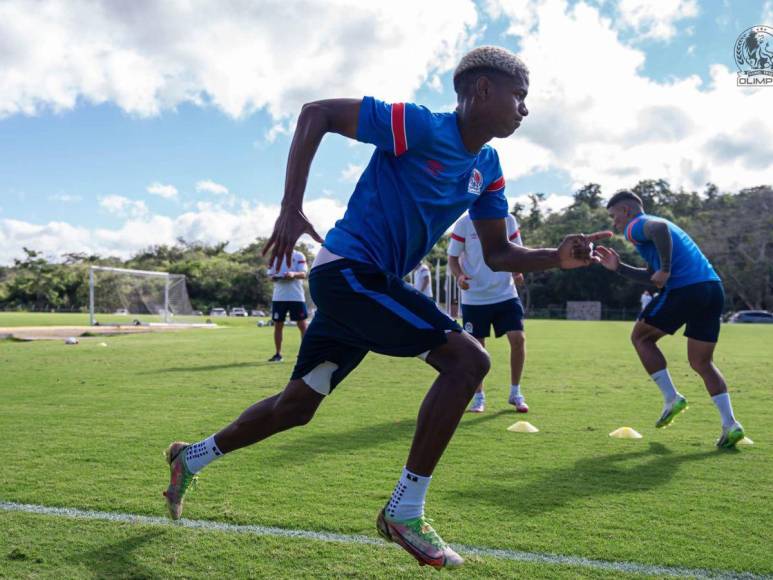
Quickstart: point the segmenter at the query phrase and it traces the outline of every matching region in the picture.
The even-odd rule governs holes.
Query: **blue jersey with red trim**
[[[642,213],[632,219],[626,226],[624,230],[626,238],[634,244],[638,252],[654,271],[660,270],[660,259],[655,243],[646,238],[643,229],[646,222],[652,220],[656,220],[664,223],[668,226],[672,241],[672,262],[671,273],[665,288],[678,288],[697,283],[721,280],[712,265],[689,235],[676,225],[665,219]]]
[[[468,209],[473,220],[504,218],[508,213],[508,205],[504,194],[505,182],[496,151],[486,144],[476,155],[467,151],[461,139],[455,113],[433,113],[424,107],[409,103],[388,104],[371,97],[364,97],[360,108],[357,139],[377,146],[351,197],[345,214],[327,234],[324,245],[331,252],[350,259],[375,265],[402,278],[415,267],[453,223]]]

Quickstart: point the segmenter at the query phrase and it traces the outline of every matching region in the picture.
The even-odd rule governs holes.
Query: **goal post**
[[[89,266],[89,325],[118,324],[118,325],[161,322],[167,324],[181,321],[174,317],[184,315],[194,315],[188,294],[184,275],[161,272],[97,266]]]

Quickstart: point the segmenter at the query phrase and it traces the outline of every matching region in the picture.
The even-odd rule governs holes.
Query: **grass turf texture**
[[[502,339],[488,342],[494,365],[487,381],[488,409],[483,415],[466,415],[436,472],[428,497],[428,512],[447,541],[469,545],[660,565],[773,574],[769,501],[773,485],[773,452],[769,443],[771,428],[773,327],[724,325],[716,359],[729,381],[736,413],[757,445],[734,452],[717,452],[712,444],[719,434],[718,414],[698,378],[688,369],[682,336],[661,341],[675,380],[691,406],[667,431],[653,429],[661,408],[660,394],[641,368],[628,339],[630,323],[530,321],[527,328],[529,354],[523,384],[532,411],[525,417],[542,430],[534,435],[508,433],[505,428],[519,418],[506,403],[508,388],[507,346]],[[26,343],[0,342],[0,438],[3,442],[0,501],[152,515],[166,513],[161,496],[168,474],[161,452],[172,439],[199,440],[233,419],[244,407],[281,389],[290,373],[298,343],[297,329],[286,328],[285,364],[263,363],[273,352],[272,329],[254,327],[254,319],[241,319],[220,330],[86,339],[73,348],[58,341]],[[370,356],[321,407],[312,423],[226,457],[206,469],[187,501],[186,518],[373,536],[375,516],[391,492],[410,445],[417,409],[435,373],[420,361]],[[257,576],[290,577],[322,575],[393,576],[429,573],[400,550],[101,522],[88,522],[0,511],[0,576]],[[594,570],[472,557],[463,576],[614,577]],[[625,424],[645,435],[638,441],[610,439],[606,434]],[[15,324],[40,324],[39,314]]]

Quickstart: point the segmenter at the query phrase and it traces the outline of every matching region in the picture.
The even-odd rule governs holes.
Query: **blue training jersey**
[[[672,262],[671,273],[665,288],[678,288],[697,283],[721,280],[712,265],[689,235],[676,225],[664,219],[642,213],[632,219],[626,226],[624,230],[626,238],[634,244],[638,252],[654,271],[660,270],[660,259],[655,243],[646,238],[643,229],[646,222],[652,220],[656,220],[664,223],[668,226],[672,241]]]
[[[508,213],[508,205],[504,194],[505,182],[496,151],[486,144],[476,155],[467,151],[462,141],[455,113],[433,113],[424,107],[409,103],[388,104],[371,97],[364,97],[360,110],[356,139],[377,146],[351,197],[345,214],[327,234],[324,245],[331,252],[350,259],[375,265],[402,278],[413,269],[454,222],[468,209],[473,220],[505,218]]]

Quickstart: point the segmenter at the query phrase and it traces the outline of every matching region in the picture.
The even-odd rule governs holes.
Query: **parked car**
[[[117,310],[116,308],[115,314],[118,315],[128,316],[129,313],[127,309],[125,308],[118,308]]]
[[[236,308],[232,308],[230,312],[230,316],[239,317],[245,317],[249,316],[245,308],[241,307],[234,307]]]
[[[773,313],[762,310],[743,310],[735,313],[729,318],[729,322],[734,323],[766,323],[773,324]]]
[[[250,315],[256,317],[266,317],[267,315],[265,311],[258,309],[254,309],[256,310],[251,310]]]
[[[192,313],[193,316],[203,316],[203,312],[199,310],[193,310]]]
[[[227,311],[223,308],[218,307],[216,308],[212,308],[209,315],[213,317],[222,317],[227,316]]]

